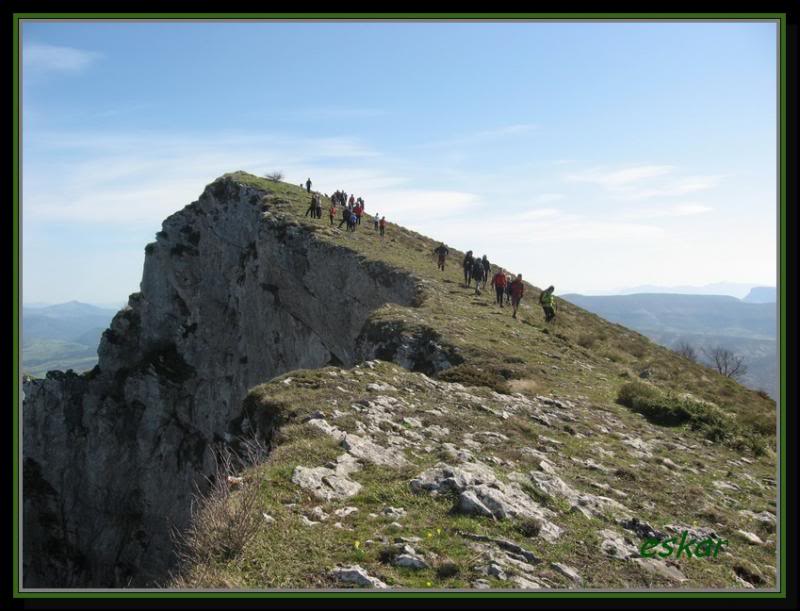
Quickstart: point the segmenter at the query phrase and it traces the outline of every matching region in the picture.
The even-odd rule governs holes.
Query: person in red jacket
[[[354,210],[355,215],[356,213],[357,220],[357,224],[360,225],[361,223],[361,219],[363,212],[363,208],[362,208],[360,203],[355,205]]]
[[[385,219],[385,216],[382,216],[379,225],[380,236],[383,237],[385,233],[385,228],[387,223]]]
[[[330,225],[334,225],[334,220],[337,210],[335,200],[333,200],[330,207],[329,212]]]
[[[510,286],[511,300],[513,310],[512,317],[516,319],[516,313],[524,292],[524,287],[521,274],[518,274],[515,280],[513,280]]]
[[[496,300],[500,307],[503,308],[503,298],[505,293],[506,283],[506,276],[505,271],[501,269],[494,275],[491,281],[491,286],[495,287],[496,295]]]

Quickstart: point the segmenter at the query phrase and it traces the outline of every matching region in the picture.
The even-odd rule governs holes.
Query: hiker
[[[445,243],[441,243],[433,252],[438,255],[437,268],[444,272],[445,266],[445,262],[446,258],[449,253],[449,249],[443,244]]]
[[[379,227],[380,235],[382,238],[385,234],[385,229],[387,222],[386,224],[385,216],[383,216],[380,221],[379,223]]]
[[[362,211],[365,211],[366,207],[365,206],[365,202],[363,198],[359,197],[358,200]]]
[[[481,283],[484,279],[484,268],[482,259],[475,259],[473,263],[472,277],[475,281],[475,295],[480,295],[480,287]]]
[[[342,206],[342,215],[338,228],[341,228],[343,224],[348,223],[349,223],[350,213],[350,212],[346,206]],[[348,227],[349,229],[349,224]]]
[[[507,282],[507,277],[504,270],[500,269],[493,277],[491,281],[491,286],[493,286],[496,292],[496,301],[502,309]]]
[[[357,220],[356,214],[355,213],[351,211],[350,214],[347,225],[348,230],[354,232],[356,228]]]
[[[505,287],[506,305],[510,304],[511,300],[511,284],[513,280],[512,275],[506,272],[506,283]]]
[[[517,318],[516,313],[524,292],[524,287],[521,274],[517,274],[516,279],[511,284],[510,288],[513,312],[512,313],[512,318]]]
[[[348,203],[348,207],[352,210],[355,205],[355,199],[353,194],[351,194]]]
[[[472,271],[473,255],[471,250],[466,253],[462,263],[463,268],[464,272],[464,282],[466,287],[470,286]]]
[[[334,223],[334,219],[336,214],[336,204],[333,200],[329,209],[329,217],[331,227]]]
[[[545,322],[549,323],[555,318],[556,312],[556,307],[554,295],[553,294],[555,288],[551,285],[541,293],[539,300],[540,304],[542,305],[545,316]]]
[[[306,188],[308,193],[312,192],[311,191],[311,187],[312,183],[310,177],[309,177],[306,182]]]
[[[363,212],[363,210],[360,203],[355,204],[354,212],[357,217],[357,224],[360,225],[361,223],[361,219]]]
[[[490,272],[491,266],[485,253],[481,259],[483,268],[483,287],[485,290],[487,280]]]
[[[315,197],[316,196],[312,195],[311,200],[307,209],[305,212],[304,217],[308,216],[310,212],[312,218],[315,218],[316,212],[316,202]]]
[[[316,195],[316,206],[315,210],[316,214],[316,218],[321,219],[322,217],[322,198],[321,196],[318,192]]]
[[[379,225],[380,217],[377,211],[373,219],[374,225],[374,230],[377,231],[379,230]]]

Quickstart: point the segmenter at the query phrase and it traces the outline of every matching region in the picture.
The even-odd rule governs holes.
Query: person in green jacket
[[[551,286],[541,293],[539,301],[543,308],[545,316],[545,322],[550,322],[555,318],[556,312],[556,304],[554,294],[553,296],[554,288],[555,287]]]

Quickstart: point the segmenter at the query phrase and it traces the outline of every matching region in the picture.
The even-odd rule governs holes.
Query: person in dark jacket
[[[486,289],[486,283],[490,273],[491,266],[486,255],[484,254],[481,259],[483,268],[483,288]]]
[[[473,254],[471,250],[466,253],[462,263],[463,268],[464,272],[464,282],[466,287],[469,287],[471,282],[473,263]]]
[[[449,249],[443,243],[439,243],[441,244],[433,251],[438,257],[437,268],[444,272],[446,258],[449,253]]]
[[[306,186],[307,192],[310,193],[311,191],[311,187],[312,183],[310,178],[308,178],[305,184]]]
[[[475,295],[480,295],[480,288],[481,284],[484,279],[484,268],[483,263],[481,259],[475,259],[473,263],[472,277],[475,281]]]

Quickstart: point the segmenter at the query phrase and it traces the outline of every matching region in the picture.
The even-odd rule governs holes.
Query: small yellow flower
[[[441,528],[437,528],[436,531],[439,536],[441,533]]]
[[[427,533],[427,537],[430,538],[432,537],[432,534],[429,530]]]
[[[359,548],[360,544],[360,543],[357,539],[354,543],[354,547],[357,549]]]
[[[426,581],[426,585],[429,587],[430,587],[432,586],[432,582],[428,581],[427,583]]]

